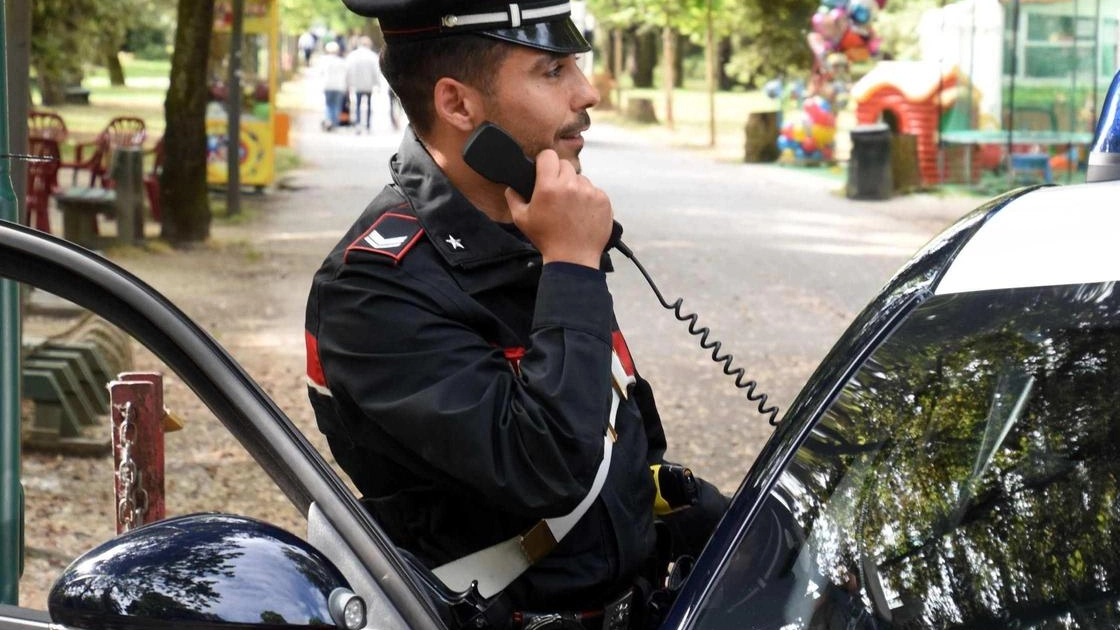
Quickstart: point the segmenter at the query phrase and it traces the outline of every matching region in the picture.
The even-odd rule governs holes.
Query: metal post
[[[21,335],[18,285],[10,280],[0,280],[0,604],[18,604],[18,584],[22,561],[22,489],[20,483],[20,371],[19,364]],[[0,4],[0,150],[10,154],[8,138],[6,8]],[[10,161],[0,158],[0,218],[11,221],[18,221],[18,211],[10,174]]]
[[[241,86],[241,52],[243,33],[244,0],[232,0],[232,15],[227,104],[227,215],[238,215],[240,211],[240,164],[241,160],[240,141]]]
[[[154,372],[119,373],[118,380],[109,383],[112,418],[114,465],[114,483],[116,502],[116,530],[118,534],[146,523],[162,520],[165,514],[164,487],[164,415],[162,375]],[[121,430],[126,421],[128,426]]]
[[[30,2],[7,2],[6,6],[7,68],[7,95],[9,121],[26,121],[30,102],[29,87],[29,67],[31,16]],[[10,163],[10,172],[21,221],[27,223],[26,195],[27,175],[27,163],[21,160],[15,160]],[[9,127],[9,148],[11,153],[26,153],[28,145],[28,132],[27,125],[21,122]]]
[[[133,245],[143,240],[144,236],[143,207],[143,153],[139,147],[119,147],[113,150],[112,159],[112,178],[114,182],[117,232],[117,238],[120,243],[126,245]]]

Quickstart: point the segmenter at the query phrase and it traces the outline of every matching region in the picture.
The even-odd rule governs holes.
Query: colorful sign
[[[244,0],[243,25],[245,40],[242,46],[243,55],[242,62],[242,82],[244,110],[240,119],[240,140],[238,144],[241,184],[262,187],[273,183],[275,176],[274,157],[276,117],[275,97],[278,89],[279,29],[278,0]],[[227,137],[226,98],[228,91],[225,80],[228,74],[228,54],[233,16],[231,0],[217,0],[215,7],[214,34],[215,41],[212,47],[209,72],[213,79],[206,123],[207,135],[207,179],[210,184],[220,185],[228,182],[227,157],[230,148]]]
[[[270,14],[271,7],[275,4],[275,0],[244,0],[243,23],[244,32],[248,34],[257,33],[268,33],[271,25]],[[228,32],[232,29],[233,14],[231,0],[219,0],[215,5],[215,16],[213,28],[215,32]]]
[[[264,186],[273,182],[274,174],[273,128],[270,121],[242,120],[240,126],[240,178],[242,184],[252,186]],[[229,145],[226,120],[211,119],[206,121],[207,139],[207,181],[212,184],[225,184],[227,180]]]

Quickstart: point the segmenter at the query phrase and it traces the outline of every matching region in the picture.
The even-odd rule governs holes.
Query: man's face
[[[488,120],[508,131],[518,142],[529,157],[534,158],[545,149],[554,149],[561,159],[567,160],[580,170],[579,154],[584,144],[582,134],[591,124],[586,110],[599,102],[599,94],[589,83],[577,65],[575,55],[559,55],[515,45],[499,68],[493,84],[495,89],[484,100]]]

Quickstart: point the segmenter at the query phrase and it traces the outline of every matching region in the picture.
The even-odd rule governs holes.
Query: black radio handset
[[[463,149],[463,158],[467,165],[488,180],[506,185],[513,189],[526,201],[530,201],[535,185],[535,163],[525,155],[519,144],[504,130],[491,122],[484,122],[469,137]],[[621,245],[622,226],[615,220],[612,228],[612,232],[605,249],[610,249]]]
[[[505,131],[493,123],[484,122],[469,137],[463,150],[463,158],[466,164],[488,180],[506,185],[512,188],[526,201],[530,201],[535,184],[535,163],[526,156],[518,143]]]
[[[535,163],[526,157],[520,146],[507,132],[490,122],[484,122],[469,137],[463,149],[463,158],[466,164],[488,180],[506,185],[512,188],[528,202],[531,198],[535,183]],[[778,423],[776,418],[779,408],[774,405],[767,406],[767,394],[755,392],[758,386],[756,381],[747,379],[743,367],[730,368],[734,357],[730,354],[720,354],[722,343],[716,339],[709,340],[710,328],[698,326],[699,314],[683,312],[683,298],[679,298],[671,304],[665,299],[649,274],[630,249],[621,241],[622,227],[616,220],[606,249],[615,248],[634,263],[649,285],[664,308],[673,312],[675,318],[682,322],[687,322],[689,333],[698,337],[702,349],[711,351],[711,359],[721,366],[725,374],[733,377],[736,388],[745,389],[748,401],[755,403],[759,414],[769,417],[769,423],[775,427]]]

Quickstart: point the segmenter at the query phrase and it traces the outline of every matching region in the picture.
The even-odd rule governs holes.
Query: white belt
[[[628,386],[636,381],[634,376],[627,374],[617,353],[612,352],[612,378],[614,383],[608,428],[604,436],[604,453],[590,490],[573,511],[566,515],[541,521],[527,532],[435,568],[432,573],[453,591],[466,591],[474,582],[481,596],[488,598],[504,589],[533,564],[548,554],[589,509],[604,485],[610,466],[613,444],[616,438],[615,423],[621,398],[625,398]]]

